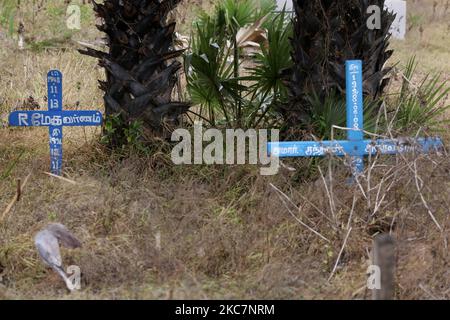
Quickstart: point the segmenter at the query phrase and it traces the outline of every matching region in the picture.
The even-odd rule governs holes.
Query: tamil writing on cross
[[[364,156],[379,154],[392,155],[407,152],[422,152],[426,153],[432,150],[437,150],[443,147],[442,139],[438,138],[427,138],[409,139],[405,142],[404,139],[388,139],[364,140],[363,119],[363,68],[362,61],[358,60],[346,61],[346,93],[347,105],[347,140],[322,141],[278,142],[273,142],[268,144],[268,152],[272,155],[282,158],[293,157],[321,157],[331,154],[337,156],[349,156],[351,160],[351,167],[354,175],[358,175],[364,171]]]
[[[42,126],[49,127],[49,135],[51,172],[57,175],[61,175],[62,165],[63,126],[100,126],[102,123],[102,115],[100,111],[74,110],[62,110],[62,73],[57,70],[52,70],[47,74],[48,94],[48,111],[15,111],[9,114],[9,126],[23,126],[27,127],[36,126]]]

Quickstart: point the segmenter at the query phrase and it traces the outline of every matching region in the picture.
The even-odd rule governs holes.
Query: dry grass
[[[447,0],[439,0],[435,1],[425,0],[407,0],[408,15],[407,26],[408,29],[406,41],[393,41],[392,46],[395,51],[392,60],[404,62],[413,54],[417,55],[418,60],[421,61],[421,68],[423,72],[442,72],[450,78],[450,64],[448,43],[450,43],[450,8]],[[437,3],[434,15],[434,3]]]
[[[406,41],[393,40],[391,46],[395,51],[390,63],[399,63],[400,67],[404,66],[406,62],[412,55],[416,55],[417,59],[420,63],[418,71],[422,74],[433,73],[435,72],[442,73],[443,79],[450,81],[450,49],[447,47],[450,42],[450,10],[449,1],[445,0],[407,0],[408,15],[407,26],[408,29]],[[448,97],[446,105],[450,105],[450,97]]]
[[[163,152],[146,157],[111,155],[95,142],[100,130],[71,128],[65,130],[65,175],[77,183],[73,184],[42,174],[48,170],[47,130],[42,128],[26,129],[2,128],[0,134],[0,213],[15,195],[16,180],[32,173],[21,200],[0,224],[0,298],[93,299],[122,298],[138,299],[253,298],[331,299],[362,298],[370,296],[365,290],[358,290],[365,285],[372,236],[377,232],[392,230],[399,242],[397,299],[450,298],[448,239],[449,233],[450,161],[447,155],[404,159],[400,157],[377,159],[377,167],[360,185],[346,186],[343,166],[333,164],[333,183],[329,185],[328,162],[324,160],[322,168],[326,184],[317,172],[313,182],[301,183],[308,168],[306,161],[288,161],[289,165],[297,168],[297,172],[282,171],[278,176],[267,178],[259,176],[257,167],[174,166]],[[104,75],[93,60],[77,54],[70,43],[68,50],[15,51],[13,41],[3,39],[0,51],[0,113],[4,116],[31,95],[45,108],[45,74],[51,68],[62,69],[64,76],[64,108],[102,109],[102,99],[95,81]],[[82,291],[69,295],[61,281],[40,263],[31,238],[42,227],[52,221],[64,222],[83,242],[83,249],[63,252],[65,263],[80,265],[82,272]],[[440,38],[448,37],[443,19],[425,25],[426,37],[421,41],[415,39],[413,30],[407,42],[392,44],[397,50],[394,58],[403,62],[415,51],[422,62],[420,71],[441,70],[450,77],[449,54]],[[290,215],[289,209],[304,223],[331,241],[325,241],[301,225]],[[282,190],[293,201],[285,206],[271,184]],[[424,13],[433,1],[415,2],[411,7]],[[348,231],[352,227],[332,278],[328,281]],[[179,14],[185,16],[184,29],[192,17],[192,11],[181,8]],[[95,39],[98,35],[89,29],[76,37]],[[437,227],[421,199],[422,194],[442,230]],[[424,186],[417,190],[415,181],[419,174]],[[369,218],[377,206],[381,207],[374,216]],[[382,182],[380,189],[369,190]],[[210,2],[200,3],[196,5],[210,6]],[[45,19],[44,12],[37,19]],[[417,174],[412,168],[417,163]]]
[[[414,183],[415,175],[401,158],[379,160],[380,167],[374,170],[371,180],[373,190],[368,192],[365,181],[361,182],[366,195],[373,197],[370,205],[357,185],[347,186],[341,169],[333,169],[333,211],[322,179],[307,185],[295,183],[292,173],[285,172],[269,179],[258,176],[256,167],[173,167],[162,158],[130,157],[122,160],[106,156],[102,149],[88,144],[81,149],[67,153],[69,175],[76,185],[46,176],[40,172],[46,170],[45,155],[33,162],[21,161],[11,178],[3,183],[1,207],[15,194],[14,177],[19,177],[30,170],[33,174],[21,200],[0,227],[0,254],[2,282],[8,289],[8,297],[15,298],[282,298],[352,298],[355,291],[364,285],[371,239],[376,232],[393,230],[400,245],[397,297],[402,298],[428,298],[427,294],[418,288],[419,283],[425,286],[437,297],[449,298],[447,277],[449,212],[449,162],[447,156],[425,157],[417,160],[420,175],[424,180],[425,187],[421,190],[442,230],[437,229],[420,199]],[[83,249],[64,253],[66,264],[79,264],[83,273],[83,291],[68,296],[61,281],[41,265],[30,239],[36,231],[51,221],[61,221],[72,229],[83,242]],[[299,224],[290,215],[270,183],[282,189],[296,206],[288,205],[296,216],[331,241],[326,242]],[[351,224],[352,230],[331,283],[327,282],[346,234],[353,198],[355,203]],[[381,196],[387,193],[382,201],[376,202],[377,184],[383,181]],[[388,171],[398,173],[391,179],[383,180]],[[369,219],[378,203],[382,208]],[[161,238],[160,250],[156,238],[159,233]],[[361,298],[368,292],[361,292],[354,297]]]

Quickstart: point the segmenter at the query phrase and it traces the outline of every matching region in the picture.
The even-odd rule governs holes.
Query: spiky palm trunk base
[[[120,114],[126,124],[138,119],[143,122],[146,133],[160,136],[165,133],[167,128],[174,125],[181,114],[189,110],[189,104],[182,102],[172,102],[172,92],[177,81],[177,73],[183,65],[175,59],[183,53],[173,49],[173,36],[175,29],[175,23],[166,23],[168,13],[182,0],[105,0],[103,4],[99,4],[93,1],[94,9],[98,16],[103,19],[102,25],[97,26],[100,31],[105,32],[108,38],[109,53],[88,49],[79,51],[83,54],[89,55],[100,59],[99,65],[106,69],[107,78],[106,82],[100,81],[100,87],[105,93],[104,97],[106,116]]]
[[[364,64],[364,94],[366,98],[376,99],[381,95],[389,80],[385,76],[391,70],[384,65],[393,53],[387,49],[389,44],[389,29],[395,17],[390,13],[384,10],[384,0],[294,0],[295,15],[294,24],[295,31],[292,41],[294,67],[288,75],[288,80],[290,92],[290,102],[281,106],[279,110],[290,128],[297,127],[307,121],[310,113],[307,97],[316,94],[322,99],[332,94],[345,95],[345,61],[351,59],[362,59]],[[367,11],[369,5],[377,5],[381,10],[381,28],[372,30],[368,28],[367,21],[370,16]]]

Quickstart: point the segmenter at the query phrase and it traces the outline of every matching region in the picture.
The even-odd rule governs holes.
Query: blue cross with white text
[[[63,126],[100,126],[102,123],[102,114],[98,111],[89,111],[85,110],[77,111],[62,111],[62,73],[57,70],[52,70],[47,74],[48,96],[48,111],[15,111],[9,114],[9,126],[49,126],[50,161],[51,165],[51,172],[56,175],[61,175],[62,167],[62,153],[63,131]]]
[[[424,138],[412,139],[414,143],[401,143],[399,139],[390,139],[364,140],[363,123],[363,84],[362,61],[358,60],[346,61],[346,89],[347,111],[347,130],[347,140],[322,141],[318,142],[312,141],[290,142],[272,142],[268,144],[268,153],[279,158],[296,157],[322,157],[328,154],[332,154],[336,156],[347,156],[351,157],[351,166],[353,175],[358,175],[364,171],[364,156],[379,154],[392,155],[400,153],[413,151],[426,153],[432,150],[437,150],[443,147],[442,139],[438,138]]]

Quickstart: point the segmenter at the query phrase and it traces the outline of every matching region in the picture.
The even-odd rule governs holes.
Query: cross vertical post
[[[363,107],[363,88],[362,84],[363,80],[362,69],[362,60],[350,60],[346,62],[346,90],[347,112],[347,128],[353,129],[347,131],[347,139],[352,142],[362,142],[364,138],[364,134],[363,130],[364,126]],[[351,166],[354,176],[364,171],[364,159],[362,155],[362,152],[356,144],[350,155],[352,164]]]
[[[50,159],[51,163],[51,172],[56,175],[61,175],[62,161],[63,156],[62,153],[63,126],[61,120],[61,124],[55,123],[49,126]],[[48,93],[48,110],[53,111],[62,112],[62,73],[57,70],[50,70],[47,75]]]

